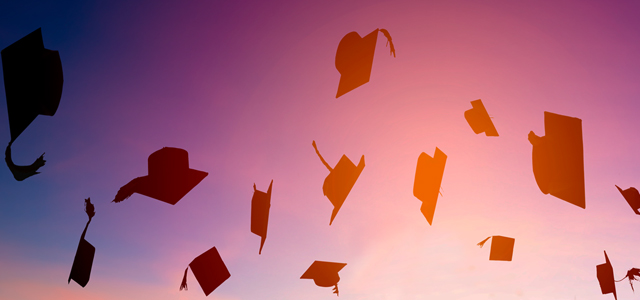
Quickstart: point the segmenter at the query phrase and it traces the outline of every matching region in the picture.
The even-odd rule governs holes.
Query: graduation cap
[[[334,292],[339,296],[338,286],[337,284],[340,279],[338,272],[348,264],[344,263],[340,263],[321,261],[315,261],[305,272],[299,279],[313,279],[316,285],[322,287],[329,287],[334,286]]]
[[[136,192],[143,195],[174,205],[206,177],[209,173],[189,168],[188,153],[186,150],[177,148],[165,147],[149,155],[148,161],[148,176],[144,176],[136,178],[120,188],[113,202],[117,203],[126,199]]]
[[[259,253],[260,254],[267,236],[267,231],[269,215],[270,205],[272,186],[273,180],[272,180],[268,189],[267,193],[262,192],[257,190],[254,183],[254,192],[253,197],[251,201],[251,232],[261,237],[261,241]]]
[[[552,195],[580,207],[585,208],[585,193],[583,148],[581,119],[545,112],[545,136],[539,137],[531,131],[528,138],[533,146],[532,155],[533,173],[538,186],[543,193]]]
[[[436,147],[435,153],[433,158],[423,152],[419,155],[413,189],[414,196],[423,202],[421,207],[421,211],[431,226],[432,223],[438,196],[440,189],[447,157],[440,149]]]
[[[206,296],[207,296],[212,292],[231,276],[216,248],[213,247],[194,259],[185,270],[183,279],[179,290],[188,290],[187,285],[187,272],[190,267],[192,272],[196,278]]]
[[[486,136],[499,136],[497,131],[480,98],[471,102],[473,108],[468,110],[464,113],[465,118],[475,133],[478,134],[484,132]]]
[[[623,190],[619,187],[616,184],[616,187],[620,192],[631,207],[636,214],[640,214],[638,210],[640,207],[640,194],[636,188],[632,187],[625,190]]]
[[[329,164],[325,161],[317,149],[315,141],[312,144],[320,159],[330,172],[330,173],[325,179],[323,186],[323,192],[331,202],[334,207],[330,221],[330,226],[349,193],[355,184],[365,165],[363,154],[357,167],[344,154],[334,168],[331,168]]]
[[[46,163],[41,155],[33,164],[26,166],[15,165],[12,160],[10,147],[17,138],[31,123],[39,115],[45,115],[52,116],[56,113],[62,93],[63,77],[60,57],[58,52],[44,48],[41,29],[38,29],[5,48],[0,52],[2,60],[7,107],[11,136],[11,140],[5,154],[5,159],[16,180],[21,181],[38,173],[37,170]]]
[[[72,266],[68,280],[68,284],[72,279],[84,288],[89,280],[96,248],[84,239],[90,222],[95,214],[94,205],[90,202],[90,198],[87,199],[85,199],[85,211],[89,217],[89,219],[82,234]]]
[[[491,245],[490,255],[489,260],[506,261],[511,261],[512,259],[513,251],[515,240],[516,239],[512,238],[501,236],[491,236],[476,244],[481,247],[491,238],[493,238]]]
[[[377,29],[362,38],[357,32],[351,32],[344,36],[340,42],[337,49],[335,61],[335,65],[341,76],[336,97],[337,98],[354,89],[368,82],[369,82],[372,68],[374,53],[378,35],[378,31],[382,32],[385,36],[390,47],[390,52],[395,56],[395,49],[390,35],[388,31],[384,29]]]
[[[601,289],[602,294],[613,293],[616,300],[617,300],[617,295],[615,286],[614,273],[612,266],[605,251],[604,252],[606,263],[602,264],[596,266],[597,276],[598,281]]]

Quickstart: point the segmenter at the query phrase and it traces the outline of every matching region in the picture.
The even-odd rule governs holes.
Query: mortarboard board
[[[231,276],[216,248],[213,247],[194,259],[185,270],[184,276],[179,290],[187,289],[187,272],[190,267],[192,272],[196,278],[206,296],[207,296],[212,292]]]
[[[53,116],[56,112],[61,98],[63,79],[61,61],[58,51],[49,50],[44,48],[41,29],[39,28],[7,47],[1,51],[7,107],[11,137],[10,143],[5,153],[5,160],[15,179],[21,181],[38,173],[37,170],[44,165],[45,161],[42,156],[29,166],[23,166],[14,164],[11,158],[11,145],[17,138],[31,123],[39,115]]]
[[[604,252],[606,263],[602,264],[596,266],[597,276],[598,281],[601,289],[602,294],[613,293],[616,300],[617,300],[617,295],[615,285],[614,272],[605,250]]]
[[[417,165],[413,191],[414,196],[423,202],[421,207],[421,211],[431,226],[432,223],[438,196],[441,185],[444,170],[447,157],[437,146],[433,158],[423,152],[419,156]]]
[[[260,254],[267,236],[267,231],[269,215],[270,205],[272,186],[273,180],[272,180],[268,189],[267,193],[262,192],[257,190],[254,183],[254,192],[253,197],[251,201],[251,232],[261,237],[261,241],[259,253]]]
[[[95,214],[94,207],[89,198],[85,200],[85,210],[89,218],[81,237],[69,276],[68,283],[73,279],[76,282],[83,287],[85,287],[89,281],[95,252],[95,247],[85,240],[85,236],[90,222]]]
[[[357,32],[351,32],[344,36],[340,42],[337,49],[335,61],[335,65],[341,76],[336,97],[337,98],[354,89],[368,82],[369,82],[371,73],[376,43],[377,41],[378,31],[382,32],[387,39],[390,46],[391,53],[395,56],[395,49],[390,35],[386,29],[377,29],[362,38]]]
[[[348,264],[344,263],[340,263],[321,261],[315,261],[304,273],[299,279],[313,279],[316,285],[322,287],[329,287],[334,286],[334,293],[339,294],[337,283],[339,282],[340,278],[338,272]]]
[[[124,186],[120,188],[113,202],[120,202],[129,197],[135,192],[170,204],[174,205],[206,177],[209,173],[189,168],[188,153],[186,150],[177,148],[165,147],[149,155],[148,161],[148,176],[139,177],[134,179]]]
[[[325,161],[319,152],[314,140],[312,144],[323,164],[329,169],[330,173],[325,179],[323,186],[323,192],[331,202],[334,207],[330,221],[330,226],[347,197],[365,166],[364,157],[363,154],[357,167],[344,154],[334,168],[331,168],[329,164]]]
[[[512,238],[501,236],[491,236],[478,243],[478,246],[482,247],[490,238],[494,238],[492,240],[489,260],[507,261],[511,261],[512,259],[515,240],[516,239]]]
[[[468,110],[464,113],[465,118],[471,127],[473,131],[477,134],[484,132],[486,136],[499,136],[497,131],[492,121],[481,100],[482,99],[471,101],[471,103],[473,108]]]
[[[636,214],[640,214],[638,210],[640,207],[640,194],[636,188],[632,187],[628,189],[624,190],[623,190],[619,187],[616,184],[616,187],[620,192],[631,207]]]
[[[552,195],[580,207],[585,208],[584,162],[581,119],[545,112],[545,136],[539,137],[530,131],[528,138],[533,146],[532,155],[533,173],[538,186],[543,193]]]

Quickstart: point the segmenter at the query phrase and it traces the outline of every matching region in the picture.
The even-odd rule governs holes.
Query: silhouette
[[[343,267],[347,265],[346,263],[340,263],[321,261],[315,261],[305,272],[299,279],[313,279],[316,285],[322,287],[334,287],[333,292],[339,297],[338,283],[340,279],[338,273]]]
[[[207,297],[212,292],[231,276],[216,248],[213,247],[194,259],[185,270],[183,279],[179,290],[188,290],[187,285],[187,272],[190,267],[196,279]]]
[[[465,111],[465,118],[471,127],[473,131],[477,134],[484,132],[486,136],[499,136],[497,131],[480,98],[471,102],[473,108]]]
[[[63,78],[61,62],[58,51],[49,50],[44,48],[41,29],[39,28],[7,47],[1,51],[8,114],[11,139],[5,152],[5,160],[15,179],[21,181],[38,173],[37,170],[44,165],[45,161],[42,156],[29,166],[14,165],[11,156],[11,145],[38,115],[54,116],[58,108],[62,92]]]
[[[614,273],[612,266],[605,250],[604,252],[606,263],[604,264],[596,265],[597,277],[601,290],[602,294],[613,293],[616,300],[617,300],[617,295],[615,286]]]
[[[331,168],[329,164],[325,161],[317,149],[315,141],[313,141],[312,144],[321,161],[330,172],[330,173],[325,179],[323,186],[323,193],[330,200],[334,207],[330,221],[330,226],[334,219],[360,175],[365,165],[363,154],[357,167],[344,154],[334,168]]]
[[[204,179],[209,173],[189,168],[188,151],[177,148],[165,147],[149,155],[148,161],[148,176],[139,177],[132,180],[124,186],[120,188],[115,198],[112,202],[120,202],[128,198],[134,193],[138,193],[170,204],[174,205],[179,201],[192,189]]]
[[[533,173],[538,186],[543,193],[552,195],[580,207],[585,208],[585,193],[583,147],[581,119],[545,112],[545,136],[539,137],[531,131],[527,137],[533,146],[532,155]]]
[[[89,280],[96,248],[84,239],[90,222],[95,214],[94,206],[90,201],[90,197],[85,200],[85,211],[89,218],[81,237],[73,263],[68,280],[68,284],[72,279],[84,288]]]
[[[626,276],[625,277],[621,279],[616,281],[617,282],[619,282],[627,278],[629,278],[629,282],[633,291],[635,292],[633,287],[632,280],[636,280],[640,281],[640,279],[639,279],[635,277],[640,277],[640,269],[634,268],[633,268],[628,271]]]
[[[251,232],[261,237],[261,242],[260,246],[259,253],[260,254],[267,236],[267,231],[269,215],[271,196],[272,186],[273,180],[272,180],[268,189],[267,193],[262,192],[257,190],[254,182],[254,193],[251,204]]]
[[[640,207],[640,194],[636,188],[632,187],[628,189],[624,190],[623,190],[619,187],[616,184],[616,187],[620,192],[628,203],[632,209],[635,213],[640,215],[640,213],[638,210]]]
[[[514,238],[505,237],[503,236],[491,236],[476,244],[482,248],[485,243],[491,238],[493,238],[491,245],[490,255],[489,260],[506,261],[511,261],[512,259],[515,240]]]
[[[341,76],[336,97],[337,98],[354,89],[368,82],[369,82],[371,73],[376,43],[379,31],[383,33],[387,39],[387,44],[390,45],[390,52],[395,58],[395,48],[390,35],[388,31],[384,29],[377,29],[362,38],[357,32],[351,32],[344,36],[340,42],[337,49],[335,61],[335,65]]]
[[[441,185],[444,170],[447,157],[437,146],[433,158],[423,152],[419,156],[417,165],[413,191],[414,196],[423,202],[421,207],[421,211],[431,226],[434,214],[439,192]]]

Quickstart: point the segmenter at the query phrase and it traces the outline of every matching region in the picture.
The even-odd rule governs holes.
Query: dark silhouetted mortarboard
[[[617,295],[615,285],[614,273],[613,268],[611,264],[605,250],[604,252],[606,263],[602,264],[596,266],[597,276],[598,281],[601,289],[602,294],[613,293],[616,300],[617,300]]]
[[[490,256],[489,260],[507,261],[511,261],[512,259],[515,240],[516,239],[512,238],[501,236],[490,236],[477,244],[481,247],[491,238],[493,238],[491,243]]]
[[[437,146],[433,158],[423,152],[419,156],[417,165],[413,191],[414,196],[423,202],[421,207],[421,211],[431,226],[440,189],[447,157]]]
[[[299,279],[313,279],[316,285],[322,287],[329,287],[334,286],[334,293],[339,294],[337,282],[338,283],[340,279],[338,272],[348,264],[344,263],[340,263],[321,261],[315,261],[305,272]]]
[[[323,164],[329,169],[330,173],[325,179],[323,186],[323,192],[332,203],[334,207],[330,221],[330,226],[347,197],[365,166],[364,155],[361,158],[357,167],[344,154],[334,168],[331,168],[330,166],[323,158],[320,154],[316,146],[315,141],[312,144]]]
[[[187,272],[190,267],[192,272],[196,278],[206,296],[207,296],[212,292],[231,276],[216,248],[213,247],[193,260],[185,270],[184,276],[179,290],[187,289]]]
[[[85,240],[86,231],[95,213],[93,204],[91,204],[90,199],[85,199],[85,210],[89,218],[81,237],[73,263],[71,271],[69,276],[68,283],[73,279],[76,282],[83,287],[85,287],[89,281],[95,253],[95,247]]]
[[[45,49],[40,28],[39,28],[1,51],[5,89],[11,139],[5,153],[5,160],[15,179],[21,181],[40,172],[36,171],[46,163],[42,155],[30,165],[23,166],[14,164],[11,157],[11,145],[17,138],[31,123],[39,115],[53,116],[56,112],[61,98],[63,79],[61,61],[58,51]]]
[[[616,187],[620,192],[631,207],[636,214],[640,214],[639,210],[640,208],[640,194],[636,188],[632,187],[625,190],[623,190],[619,187],[616,184]]]
[[[390,45],[391,53],[395,56],[395,49],[388,31],[384,29],[377,29],[362,38],[357,32],[351,32],[344,36],[340,42],[336,54],[335,65],[341,76],[336,97],[337,98],[354,89],[368,82],[369,82],[371,73],[375,49],[378,33],[379,30],[385,35]]]
[[[149,155],[148,161],[148,176],[139,177],[134,179],[124,186],[120,188],[113,202],[120,202],[129,197],[135,192],[173,205],[183,198],[186,194],[204,179],[209,173],[189,168],[188,151],[177,148],[165,147]]]
[[[269,215],[271,196],[273,180],[272,180],[268,189],[267,193],[262,192],[257,190],[254,183],[254,192],[253,197],[251,203],[251,232],[261,237],[261,242],[260,246],[259,253],[260,254],[267,236],[267,231]]]
[[[538,186],[543,193],[552,195],[580,207],[585,208],[585,193],[583,148],[581,119],[545,112],[545,136],[539,137],[530,131],[528,138],[533,146],[532,155],[533,173]]]
[[[465,118],[475,133],[478,134],[484,132],[486,136],[499,136],[497,131],[492,121],[481,100],[482,99],[471,101],[471,103],[473,108],[465,111]]]

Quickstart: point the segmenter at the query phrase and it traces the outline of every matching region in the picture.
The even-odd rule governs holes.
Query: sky
[[[56,116],[39,116],[12,145],[15,164],[28,164],[44,152],[47,161],[40,174],[18,183],[7,167],[0,167],[0,299],[336,299],[331,290],[299,278],[314,260],[348,263],[340,272],[340,299],[614,299],[600,292],[595,268],[608,254],[618,280],[639,263],[640,222],[616,188],[640,187],[638,134],[640,105],[640,25],[638,1],[313,1],[27,1],[0,2],[0,49],[41,27],[45,48],[59,51],[64,73],[63,93]],[[541,193],[533,177],[529,131],[544,135],[544,111],[582,119],[587,209]],[[138,194],[120,203],[111,203],[119,188],[134,178],[147,175],[147,157],[164,146],[188,150],[190,167],[210,174],[175,206]],[[340,75],[334,66],[337,45],[352,30],[363,36],[379,28],[388,29],[398,56],[391,56],[383,35],[378,37],[370,82],[336,99]],[[423,152],[433,156],[436,146],[448,156],[432,226],[427,223],[412,192],[418,155]],[[366,166],[331,226],[329,221],[333,207],[321,190],[328,172],[314,152],[312,140],[331,166],[344,154],[356,163],[364,154]],[[178,291],[185,268],[197,256],[215,245],[232,276],[206,298],[189,270],[189,291]],[[87,221],[83,202],[89,196],[97,210],[85,237],[96,249],[90,281],[85,288],[67,281],[81,233]],[[249,231],[253,184],[265,192],[273,179],[268,235],[261,255],[257,255],[261,239]],[[501,136],[475,135],[463,116],[475,99],[482,100]],[[475,245],[492,234],[516,238],[512,262],[488,261],[489,248]],[[0,105],[0,141],[10,141],[6,106]],[[640,299],[624,281],[617,284],[618,299]]]

